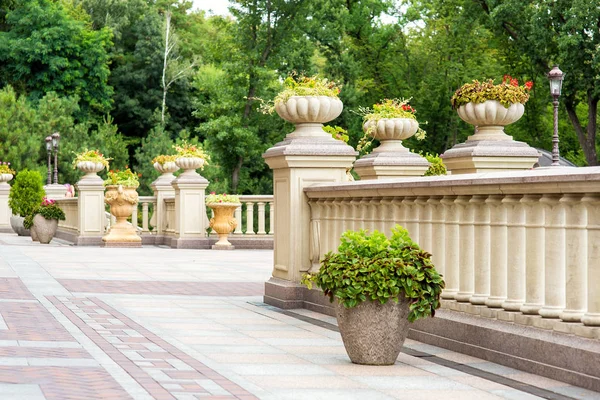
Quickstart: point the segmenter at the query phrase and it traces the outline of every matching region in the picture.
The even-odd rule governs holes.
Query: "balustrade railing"
[[[305,188],[311,211],[312,270],[318,269],[318,261],[326,252],[337,249],[341,232],[350,229],[376,229],[387,233],[397,224],[405,226],[414,240],[425,250],[432,253],[435,266],[444,276],[446,287],[443,293],[444,307],[545,328],[552,328],[586,336],[598,335],[598,328],[593,332],[587,327],[600,326],[600,293],[597,289],[600,273],[600,167],[567,170],[525,171],[520,173],[438,177],[401,180],[390,182],[362,182]],[[556,324],[557,321],[574,322],[579,324]]]

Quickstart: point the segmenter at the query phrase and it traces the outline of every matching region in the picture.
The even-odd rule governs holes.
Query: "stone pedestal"
[[[13,232],[10,223],[10,218],[12,214],[11,210],[8,204],[8,197],[10,190],[10,185],[6,182],[0,182],[0,232]]]
[[[103,181],[98,175],[85,175],[75,186],[78,192],[78,236],[75,240],[76,245],[98,245],[102,243],[102,238],[105,228],[105,221],[104,190]]]
[[[152,188],[156,197],[156,205],[150,223],[156,232],[156,244],[164,244],[167,238],[165,236],[168,223],[166,219],[166,209],[165,198],[175,198],[175,190],[171,183],[176,179],[173,173],[164,173],[155,180],[151,185]],[[170,240],[167,244],[170,244]]]
[[[205,195],[205,190],[210,182],[192,169],[183,173],[171,183],[175,193],[175,237],[171,242],[171,247],[176,248],[183,248],[206,249],[210,248],[206,231],[208,227],[208,219],[206,214]]]
[[[54,200],[61,199],[65,198],[67,192],[67,188],[65,185],[59,184],[52,184],[48,185],[45,185],[44,188],[46,194],[46,198]]]
[[[356,156],[356,151],[345,143],[334,139],[329,135],[322,131],[321,124],[297,124],[302,126],[284,140],[268,150],[263,157],[273,171],[274,183],[274,199],[277,210],[274,229],[274,264],[273,277],[266,285],[266,292],[271,294],[265,297],[266,303],[286,307],[297,303],[298,299],[294,294],[302,293],[298,284],[303,273],[311,268],[311,243],[315,244],[319,241],[319,237],[313,237],[311,242],[311,226],[309,205],[303,189],[312,184],[342,182],[346,182],[346,171],[352,164]],[[308,135],[294,135],[300,132],[308,133]]]

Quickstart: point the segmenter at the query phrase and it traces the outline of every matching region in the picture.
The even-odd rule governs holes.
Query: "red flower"
[[[527,90],[531,90],[533,86],[533,82],[531,81],[527,81],[524,86]]]
[[[518,81],[517,79],[513,78],[512,78],[510,82],[511,85],[514,86],[519,86]]]
[[[506,75],[503,76],[503,80],[502,82],[503,84],[507,82],[507,81],[511,81],[512,79],[512,77],[511,76],[506,74]]]

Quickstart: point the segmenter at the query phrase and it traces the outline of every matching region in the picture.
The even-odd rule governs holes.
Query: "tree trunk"
[[[166,18],[165,25],[165,47],[163,64],[162,79],[163,96],[162,100],[161,115],[161,123],[164,128],[165,123],[166,101],[168,86],[166,80],[166,75],[168,63],[168,59],[170,50],[169,42],[171,13],[166,11],[165,18]]]
[[[243,157],[239,157],[238,162],[232,173],[232,183],[231,185],[232,189],[232,193],[237,193],[237,188],[239,183],[239,179],[240,173],[243,163]]]
[[[585,130],[582,126],[580,121],[576,113],[576,105],[572,99],[568,99],[565,101],[565,105],[569,118],[572,123],[585,156],[588,165],[593,166],[598,165],[598,161],[595,144],[596,138],[596,128],[597,124],[596,119],[598,101],[588,92],[588,124]]]

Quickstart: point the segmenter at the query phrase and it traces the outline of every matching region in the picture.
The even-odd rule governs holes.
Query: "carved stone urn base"
[[[234,217],[234,211],[241,205],[238,203],[209,203],[208,205],[214,212],[214,217],[210,219],[209,226],[216,231],[219,236],[219,240],[216,244],[212,246],[212,249],[219,250],[232,250],[236,248],[228,241],[228,236],[237,226],[237,221]]]
[[[109,231],[102,239],[105,247],[141,247],[142,239],[137,233],[135,228],[132,224],[128,223],[127,218],[131,216],[138,202],[138,195],[134,187],[124,187],[120,186],[107,186],[106,191],[105,202],[110,205],[111,214],[116,217],[116,223],[110,227]]]

